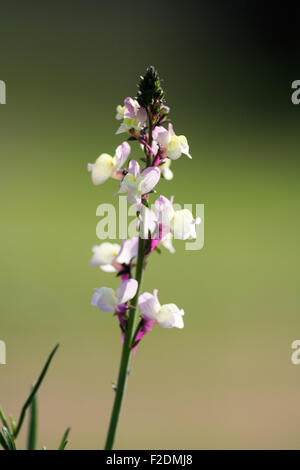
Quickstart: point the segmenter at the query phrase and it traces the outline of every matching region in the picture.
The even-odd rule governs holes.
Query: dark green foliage
[[[150,110],[153,116],[160,112],[165,101],[165,94],[161,86],[161,81],[159,77],[158,73],[154,67],[150,66],[147,70],[145,75],[140,77],[140,81],[138,86],[139,90],[137,94],[137,100],[140,105],[144,108]]]

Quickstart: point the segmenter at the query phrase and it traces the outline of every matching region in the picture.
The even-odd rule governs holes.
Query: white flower
[[[103,271],[108,272],[113,272],[122,270],[124,264],[129,264],[136,259],[138,250],[138,238],[132,238],[127,240],[123,240],[121,245],[108,242],[101,243],[101,244],[92,248],[94,254],[91,260],[90,264],[93,266],[99,266]]]
[[[165,328],[169,328],[176,327],[181,329],[184,325],[183,320],[184,310],[179,308],[174,304],[165,304],[161,306],[158,300],[157,293],[157,289],[154,289],[153,295],[147,292],[146,292],[139,296],[138,303],[143,318],[152,321],[160,326]]]
[[[168,157],[173,160],[177,160],[181,155],[182,153],[187,155],[190,158],[192,158],[189,152],[189,146],[186,137],[182,135],[178,136],[174,133],[173,127],[171,123],[169,123],[168,130],[161,126],[156,127],[153,131],[153,137],[157,143],[161,145],[166,148],[166,152]]]
[[[119,264],[117,265],[127,264],[131,263],[133,261],[137,258],[138,250],[138,240],[137,236],[127,240],[123,240],[121,246],[120,250],[118,254],[113,262]]]
[[[114,260],[120,251],[120,244],[114,244],[109,242],[105,242],[101,244],[92,248],[94,254],[91,260],[90,264],[93,266],[99,266],[104,271],[108,272],[112,272],[117,271],[112,264]]]
[[[91,304],[99,308],[99,310],[106,312],[114,312],[118,306],[127,302],[132,299],[135,295],[137,291],[138,286],[138,282],[134,279],[129,279],[125,281],[121,281],[120,285],[116,291],[114,289],[107,287],[96,288],[92,298]]]
[[[173,173],[171,169],[170,170],[171,160],[168,158],[166,158],[159,167],[160,170],[164,179],[169,180],[173,179]]]
[[[118,105],[116,109],[116,114],[115,118],[118,120],[120,120],[124,119],[125,107],[125,106]]]
[[[184,240],[197,238],[195,225],[199,224],[202,220],[199,218],[194,219],[192,213],[188,209],[174,210],[172,202],[163,196],[160,196],[155,203],[155,211],[158,221],[162,224],[163,230],[164,235],[169,232],[173,233],[174,238]]]
[[[156,167],[149,167],[145,169],[141,172],[139,163],[135,160],[131,160],[129,164],[128,172],[120,184],[120,188],[117,194],[121,193],[127,193],[127,199],[130,204],[135,204],[139,205],[141,202],[141,196],[148,193],[155,187],[158,182],[160,178],[160,170]]]
[[[132,129],[139,131],[143,128],[147,119],[147,112],[141,107],[137,101],[129,97],[124,100],[124,106],[117,106],[117,110],[116,119],[120,120],[123,119],[123,121],[120,126],[116,133],[117,135],[124,132],[128,132],[131,128]]]
[[[110,177],[117,179],[121,179],[122,177],[120,169],[129,155],[131,150],[129,145],[127,142],[123,142],[122,144],[117,147],[114,158],[108,154],[104,153],[100,155],[94,164],[88,164],[88,171],[91,171],[92,175],[92,180],[95,185],[98,185],[103,183]]]
[[[151,234],[152,240],[159,240],[159,243],[156,243],[162,245],[172,253],[176,252],[175,251],[172,242],[173,237],[172,233],[167,230],[164,230],[162,226],[160,231],[160,226],[157,215],[151,209],[146,207],[143,205],[140,211],[140,217],[141,221],[139,225],[140,236],[144,239],[149,239],[149,231]]]

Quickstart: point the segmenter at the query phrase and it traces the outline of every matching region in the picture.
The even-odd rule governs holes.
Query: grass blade
[[[68,442],[68,440],[67,440],[70,430],[70,428],[66,428],[68,429],[66,430],[63,436],[58,450],[64,450]]]
[[[6,441],[3,436],[1,432],[0,433],[0,444],[3,448],[5,450],[9,450],[9,448],[6,442]]]
[[[5,428],[9,429],[9,427],[7,423],[6,418],[3,411],[1,407],[0,408],[0,418],[4,427],[7,427]]]
[[[31,403],[41,384],[46,374],[52,360],[59,346],[59,344],[57,344],[50,354],[40,375],[36,383],[33,388],[31,393],[25,403],[22,409],[16,429],[14,433],[14,437],[17,437],[18,435],[24,420],[27,408],[31,405]]]
[[[38,419],[37,414],[37,393],[33,398],[31,403],[30,410],[30,418],[28,436],[27,449],[30,450],[36,450],[37,434]]]
[[[2,430],[7,442],[8,446],[8,450],[16,450],[16,448],[15,444],[14,439],[11,434],[9,430],[6,426],[3,426]]]
[[[12,416],[10,415],[9,414],[9,419],[11,427],[12,433],[13,435],[14,433],[16,428],[16,424]]]

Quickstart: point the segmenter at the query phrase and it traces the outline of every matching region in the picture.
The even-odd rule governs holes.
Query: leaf
[[[9,430],[6,426],[3,426],[2,430],[7,442],[8,446],[8,450],[16,450],[16,448],[15,444],[14,439]]]
[[[70,432],[71,428],[67,428],[67,429],[64,434],[63,436],[58,450],[64,450],[68,442],[68,440],[67,439]]]
[[[32,400],[30,408],[30,418],[28,435],[27,448],[29,450],[36,450],[37,434],[38,417],[37,406],[37,395],[35,395]]]
[[[13,417],[10,415],[9,414],[9,419],[11,426],[12,432],[14,433],[16,428],[16,424]]]
[[[3,426],[5,426],[8,430],[9,428],[9,427],[6,420],[4,413],[1,407],[0,408],[0,418],[2,422]]]
[[[36,383],[33,388],[31,393],[25,403],[22,409],[16,429],[14,433],[14,437],[17,437],[18,435],[24,420],[27,408],[31,405],[31,403],[41,384],[46,374],[52,360],[59,346],[59,344],[57,344],[50,354],[40,375]]]
[[[9,450],[9,448],[1,432],[0,433],[0,444],[3,448],[5,450]]]

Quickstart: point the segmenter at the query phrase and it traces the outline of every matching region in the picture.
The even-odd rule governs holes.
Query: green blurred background
[[[253,2],[127,2],[32,2],[12,2],[1,6],[0,55],[1,59],[0,78],[7,83],[7,105],[0,105],[1,205],[1,313],[0,338],[7,344],[7,365],[0,367],[0,401],[7,413],[17,414],[54,343],[62,344],[39,395],[40,423],[39,445],[55,449],[66,426],[72,427],[69,449],[102,448],[113,402],[112,381],[116,380],[121,347],[116,319],[89,306],[93,288],[105,285],[118,286],[115,277],[89,266],[92,245],[97,243],[95,210],[100,202],[111,202],[118,185],[112,181],[100,187],[93,186],[85,167],[103,152],[112,153],[124,136],[116,136],[115,107],[127,96],[134,96],[138,77],[150,63],[157,67],[163,79],[176,132],[188,136],[193,161],[183,157],[173,164],[174,180],[160,183],[159,191],[168,196],[175,194],[179,203],[205,203],[205,247],[200,251],[184,251],[184,244],[176,242],[176,254],[152,255],[144,281],[144,291],[158,287],[161,303],[174,302],[185,309],[185,328],[181,331],[155,328],[143,341],[134,360],[117,439],[117,448],[203,449],[254,448],[300,448],[300,366],[291,365],[291,342],[300,337],[299,302],[299,118],[300,108],[291,104],[291,81],[300,78],[296,16],[274,5],[271,10]]]

